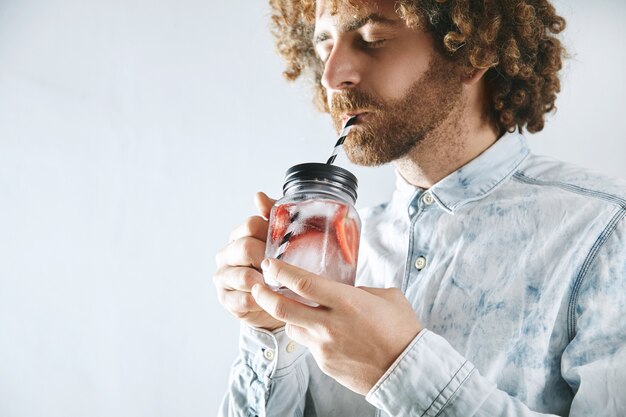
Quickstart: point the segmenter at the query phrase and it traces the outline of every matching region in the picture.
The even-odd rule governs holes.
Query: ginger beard
[[[388,163],[407,155],[412,149],[445,121],[448,120],[461,101],[462,85],[453,64],[441,57],[435,54],[423,76],[411,85],[406,94],[399,99],[386,102],[375,95],[356,89],[348,89],[331,97],[330,108],[333,121],[338,132],[342,129],[341,115],[348,112],[368,111],[367,120],[354,126],[347,137],[343,145],[347,156],[354,164],[366,166],[375,166]]]

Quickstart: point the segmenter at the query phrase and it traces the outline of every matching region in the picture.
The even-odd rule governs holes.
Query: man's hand
[[[256,193],[255,203],[262,217],[256,216],[248,218],[246,222],[232,232],[230,238],[230,243],[217,254],[216,259],[218,268],[213,278],[220,303],[233,315],[251,326],[272,330],[282,327],[284,323],[274,318],[264,311],[256,302],[250,292],[254,284],[263,283],[263,277],[260,272],[260,264],[264,258],[268,228],[268,220],[270,211],[275,201],[263,193]]]
[[[353,391],[365,395],[382,376],[422,328],[411,305],[399,289],[389,289],[354,287],[326,279],[275,259],[267,259],[262,264],[264,274],[286,286],[302,297],[318,303],[318,307],[308,306],[273,292],[263,284],[253,285],[252,293],[258,305],[278,320],[286,322],[287,336],[308,348],[323,372]]]

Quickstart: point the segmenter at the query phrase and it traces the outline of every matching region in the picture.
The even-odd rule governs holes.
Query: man
[[[263,194],[256,195],[261,216],[252,217],[232,233],[230,243],[217,255],[218,269],[214,277],[221,303],[242,321],[240,354],[232,370],[230,387],[221,409],[222,416],[566,416],[626,416],[626,326],[621,317],[626,308],[626,185],[530,153],[523,136],[512,131],[541,131],[545,113],[554,108],[563,48],[555,36],[566,24],[547,1],[392,0],[314,1],[272,0],[273,17],[279,50],[288,62],[287,77],[294,79],[302,73],[318,80],[316,97],[338,128],[349,116],[358,115],[344,146],[351,161],[365,165],[394,164],[398,175],[397,187],[390,203],[361,212],[363,222],[357,288],[326,280],[277,260],[263,260],[268,214],[273,201]],[[315,308],[285,298],[264,286],[262,273],[321,305]]]

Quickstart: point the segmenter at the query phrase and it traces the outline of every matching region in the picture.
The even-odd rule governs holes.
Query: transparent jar
[[[287,171],[283,190],[285,196],[276,202],[270,213],[268,235],[265,256],[269,258],[276,258],[326,278],[354,286],[358,256],[361,222],[354,205],[357,197],[357,180],[355,176],[341,167],[320,163],[308,163],[294,166]],[[277,282],[266,278],[267,285],[274,290],[292,298],[311,304]]]

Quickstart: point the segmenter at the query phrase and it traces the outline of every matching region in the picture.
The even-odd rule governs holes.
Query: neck
[[[487,116],[480,103],[484,103],[481,96],[462,100],[458,103],[441,125],[429,132],[408,154],[394,162],[395,167],[403,178],[410,184],[423,189],[428,189],[445,177],[462,167],[488,149],[498,138],[498,132],[492,121]]]

